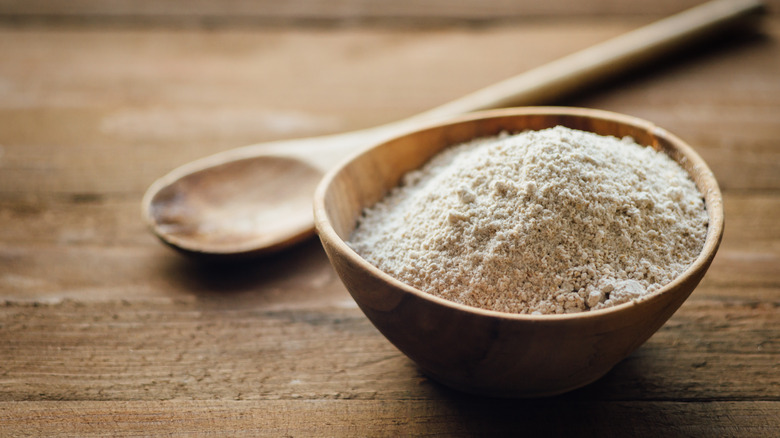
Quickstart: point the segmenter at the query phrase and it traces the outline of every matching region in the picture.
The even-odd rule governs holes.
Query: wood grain
[[[327,431],[328,435],[345,437],[419,435],[465,436],[503,434],[590,436],[603,424],[609,424],[604,430],[613,435],[655,436],[659,430],[674,430],[687,436],[770,436],[778,429],[777,402],[740,402],[722,401],[704,405],[682,402],[569,402],[556,400],[528,402],[456,399],[442,403],[408,400],[401,406],[354,400],[215,401],[63,402],[0,403],[0,418],[9,434],[24,436],[55,432],[65,433],[77,431],[82,437],[101,436],[101,431],[111,430],[113,436],[147,435],[151,429],[165,436],[207,435],[216,431],[233,436],[318,436]]]
[[[559,24],[554,28],[538,24],[516,29],[502,27],[467,36],[459,32],[426,31],[414,36],[398,31],[369,32],[279,31],[201,33],[193,31],[117,31],[113,32],[0,30],[0,48],[11,61],[0,66],[5,85],[0,106],[3,155],[0,191],[94,193],[141,193],[154,179],[182,163],[229,148],[274,139],[330,133],[376,125],[403,118],[626,31],[633,26],[609,21],[598,27],[580,23]],[[780,175],[763,164],[777,160],[775,120],[780,118],[776,77],[780,64],[772,42],[764,38],[735,41],[717,50],[704,51],[640,76],[563,103],[618,111],[651,120],[684,138],[696,148],[713,169],[724,189],[760,189],[780,186]],[[456,52],[476,53],[490,46],[498,55],[488,63],[459,63]],[[768,23],[769,36],[780,34],[780,24]],[[504,56],[522,46],[522,56]],[[338,113],[329,108],[335,99],[340,103]],[[289,75],[286,66],[292,66],[296,73]],[[316,40],[318,51],[309,47]],[[405,66],[399,75],[395,66]]]
[[[5,301],[2,310],[2,400],[107,400],[218,399],[334,398],[395,400],[429,398],[438,385],[424,378],[416,367],[375,330],[340,287],[327,288],[317,300],[274,299],[282,288],[249,291],[220,285],[216,291],[201,290],[175,296],[162,296],[139,292],[140,297],[112,298],[109,290],[103,298],[87,293],[85,299],[40,300],[30,303]],[[562,397],[604,400],[777,400],[779,341],[773,334],[780,330],[777,314],[780,302],[770,289],[731,289],[728,293],[711,298],[703,286],[653,338],[603,379],[582,390]]]
[[[672,436],[776,436],[780,434],[780,221],[780,124],[780,23],[773,14],[760,35],[723,42],[562,102],[622,112],[652,120],[690,142],[710,165],[724,190],[726,225],[723,244],[704,281],[670,321],[643,346],[595,384],[555,399],[514,402],[478,399],[451,392],[430,381],[370,325],[339,282],[315,239],[274,258],[241,265],[207,267],[189,262],[158,243],[140,221],[139,201],[149,182],[177,165],[202,156],[252,142],[365,127],[402,118],[651,21],[635,15],[678,6],[676,2],[592,3],[595,12],[614,7],[628,15],[583,19],[551,10],[549,19],[475,27],[402,29],[349,27],[193,28],[114,28],[46,25],[0,27],[0,293],[0,436],[181,435],[363,436],[512,434],[518,430],[544,433],[656,436],[659,429]],[[14,2],[15,9],[55,3]],[[534,2],[538,9],[564,3]],[[128,22],[149,23],[130,13]]]
[[[479,23],[502,22],[544,17],[559,17],[563,15],[582,17],[625,16],[666,16],[703,2],[694,0],[661,0],[650,2],[593,0],[585,2],[574,2],[566,0],[553,0],[542,2],[527,0],[514,1],[502,0],[432,0],[421,2],[410,0],[398,0],[390,2],[380,2],[365,0],[346,0],[337,2],[318,0],[289,0],[282,4],[271,0],[226,0],[217,4],[212,2],[176,0],[121,0],[108,3],[97,0],[74,0],[66,2],[56,2],[45,0],[0,0],[0,19],[12,23],[58,22],[163,25],[201,25],[214,26],[247,25],[331,24],[380,23],[406,26],[415,25]],[[773,7],[779,6],[777,0],[768,0]]]

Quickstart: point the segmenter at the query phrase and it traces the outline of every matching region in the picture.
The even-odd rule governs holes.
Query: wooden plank
[[[380,2],[365,0],[332,0],[328,1],[294,0],[282,2],[267,0],[227,0],[217,3],[203,1],[165,0],[123,0],[108,2],[96,0],[73,0],[66,2],[55,2],[44,0],[0,0],[0,17],[12,23],[47,20],[48,21],[69,19],[78,23],[101,22],[140,24],[157,23],[205,24],[209,25],[313,23],[346,22],[352,24],[364,22],[435,24],[447,23],[522,20],[531,17],[561,16],[648,15],[654,16],[669,15],[701,3],[695,0],[660,0],[652,2],[618,2],[603,0],[576,1],[568,0],[553,0],[542,2],[527,0],[518,1],[498,0],[432,0],[421,2],[410,0],[399,0],[391,2]],[[771,5],[777,5],[777,0],[767,0]]]
[[[171,290],[176,294],[185,294],[192,288],[202,288],[198,280],[212,281],[221,274],[219,269],[203,270],[203,275],[187,281],[199,268],[159,243],[146,229],[140,217],[140,196],[98,195],[26,195],[0,194],[0,261],[0,295],[11,300],[44,301],[68,298],[93,299],[95,294],[114,300],[121,299],[123,294],[158,293],[156,289]],[[725,195],[726,229],[723,243],[701,286],[710,289],[720,288],[777,287],[780,283],[780,221],[780,193],[737,193]],[[336,288],[341,287],[315,238],[280,256],[237,267],[231,273],[237,284],[245,283],[246,288],[267,282],[273,287],[286,276],[295,276],[300,281],[287,280],[284,288],[294,295],[296,288],[309,283]],[[216,282],[210,289],[217,293],[219,287],[230,287]]]
[[[553,400],[517,401],[463,398],[446,393],[440,401],[402,400],[386,403],[357,400],[196,401],[90,402],[64,402],[0,403],[0,421],[9,435],[83,436],[101,436],[107,431],[117,437],[157,434],[169,436],[333,436],[347,437],[435,435],[439,436],[506,435],[592,436],[597,435],[651,437],[662,431],[666,436],[772,437],[780,433],[780,402],[743,402],[721,401],[704,404],[680,402],[584,402]]]
[[[0,192],[112,193],[139,194],[156,178],[179,164],[220,150],[265,140],[337,132],[399,119],[627,30],[634,26],[614,19],[597,28],[584,21],[564,21],[555,27],[532,23],[521,28],[499,27],[477,32],[458,30],[373,32],[368,30],[313,31],[227,31],[204,34],[194,31],[154,31],[0,30],[0,51],[8,62],[0,64],[3,83],[0,104]],[[776,79],[780,71],[780,48],[761,40],[747,40],[649,74],[641,74],[620,83],[562,103],[613,110],[647,118],[677,134],[695,146],[716,173],[724,190],[766,190],[780,187],[780,173],[765,164],[780,161],[774,140],[780,135],[780,90]],[[772,39],[780,36],[780,21],[771,20],[767,32]],[[464,64],[461,53],[491,53]]]
[[[214,277],[211,284],[201,279],[190,279],[191,290],[154,286],[155,280],[137,289],[97,289],[66,298],[31,301],[7,299],[0,306],[0,389],[0,400],[142,400],[180,398],[265,399],[302,397],[316,399],[426,399],[435,396],[435,388],[418,369],[375,330],[336,281],[326,276],[326,284],[315,288],[300,278],[281,275],[266,282],[252,277],[229,287],[233,279]],[[780,396],[780,342],[775,334],[780,332],[780,298],[775,287],[761,291],[733,289],[714,298],[698,292],[656,335],[606,377],[581,391],[579,396],[590,399],[665,400],[778,400]],[[169,278],[171,283],[188,279]],[[236,271],[221,271],[223,277]]]
[[[548,60],[620,32],[626,26],[614,22],[600,29],[579,23],[571,27],[577,38],[556,37],[556,45],[541,48],[555,33],[548,27],[536,25],[524,32],[502,31],[473,34],[462,31],[430,31],[410,34],[405,31],[280,31],[202,33],[195,31],[128,31],[106,32],[76,31],[0,30],[0,51],[9,62],[0,64],[0,75],[6,84],[0,104],[0,144],[3,148],[0,191],[24,190],[91,193],[143,191],[150,182],[173,167],[206,154],[259,141],[348,130],[382,123],[404,117],[498,80],[530,68],[535,62]],[[480,68],[478,62],[462,65],[454,55],[464,50],[478,53],[489,47],[497,53],[509,53],[518,45],[535,48],[524,56],[499,56]],[[459,71],[459,80],[443,82],[438,72]]]

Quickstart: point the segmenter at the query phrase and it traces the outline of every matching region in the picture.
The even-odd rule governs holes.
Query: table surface
[[[558,102],[540,102],[607,109],[648,119],[689,141],[714,171],[725,197],[726,229],[721,248],[707,276],[683,307],[645,344],[596,383],[561,396],[536,400],[495,400],[464,395],[433,382],[377,332],[352,301],[315,238],[278,255],[248,262],[216,266],[196,263],[159,244],[140,219],[140,197],[153,180],[178,165],[212,153],[255,142],[344,131],[399,119],[652,21],[696,2],[518,1],[387,2],[318,0],[281,2],[87,1],[0,1],[0,435],[219,435],[324,436],[481,435],[520,432],[575,435],[779,436],[780,427],[780,18],[770,12],[758,33],[731,36]]]

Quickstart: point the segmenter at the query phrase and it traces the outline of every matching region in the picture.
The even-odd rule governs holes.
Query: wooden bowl
[[[326,175],[316,191],[314,211],[316,228],[332,265],[363,312],[387,339],[419,365],[423,372],[439,382],[466,392],[499,397],[534,397],[558,394],[583,386],[600,378],[616,364],[645,342],[682,304],[701,280],[713,259],[722,237],[724,222],[721,194],[713,174],[701,158],[682,140],[649,122],[632,117],[598,110],[555,107],[531,107],[475,113],[395,138],[362,152]],[[706,240],[701,254],[683,274],[656,292],[636,301],[605,309],[565,315],[523,315],[484,310],[451,302],[420,291],[395,279],[364,260],[346,244],[363,209],[374,204],[399,182],[403,174],[419,167],[444,148],[479,137],[495,135],[503,131],[539,130],[557,125],[616,137],[631,136],[639,143],[664,151],[687,170],[704,196],[709,218]]]

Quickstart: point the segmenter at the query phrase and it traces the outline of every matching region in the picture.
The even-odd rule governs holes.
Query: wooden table
[[[226,2],[143,1],[21,2],[0,0],[0,435],[123,435],[308,436],[488,435],[530,432],[547,435],[656,436],[779,436],[780,427],[780,17],[770,13],[760,34],[729,38],[558,103],[618,111],[652,120],[689,141],[712,167],[724,191],[727,226],[720,252],[701,286],[661,330],[602,380],[569,394],[541,400],[492,400],[457,393],[430,380],[379,334],[357,308],[331,268],[316,238],[282,254],[247,263],[218,266],[196,264],[158,243],[141,223],[139,202],[152,180],[184,162],[233,147],[265,140],[344,131],[398,119],[639,26],[698,2],[517,1],[389,2],[352,1]]]

